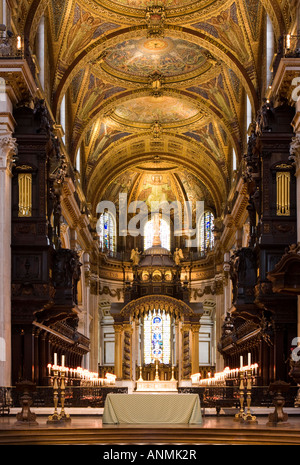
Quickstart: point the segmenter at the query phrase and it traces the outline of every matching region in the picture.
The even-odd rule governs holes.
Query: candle
[[[54,365],[57,366],[57,353],[54,353]]]
[[[240,367],[242,370],[243,366],[243,356],[240,356]]]
[[[251,361],[251,353],[248,353],[248,366],[250,369]]]
[[[65,364],[65,355],[62,355],[62,368],[64,368]]]

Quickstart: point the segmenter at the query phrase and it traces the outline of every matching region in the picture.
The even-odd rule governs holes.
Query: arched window
[[[169,364],[171,360],[171,319],[170,315],[164,311],[153,309],[155,310],[149,312],[144,318],[144,363],[146,364],[155,363],[156,358],[160,363]]]
[[[214,216],[212,212],[207,210],[203,214],[200,220],[199,231],[199,237],[200,241],[199,246],[201,252],[204,252],[208,250],[213,248],[214,244],[214,236],[213,232],[214,226]]]
[[[161,246],[169,250],[170,250],[171,246],[170,241],[170,226],[166,220],[162,219],[160,219],[159,229],[159,233],[161,244]],[[144,232],[144,248],[145,250],[153,246],[154,232],[155,228],[154,227],[154,219],[150,219],[145,225]]]
[[[100,246],[101,250],[104,251],[115,252],[116,248],[116,229],[115,220],[112,214],[108,212],[103,212],[100,217],[98,224],[98,230]]]

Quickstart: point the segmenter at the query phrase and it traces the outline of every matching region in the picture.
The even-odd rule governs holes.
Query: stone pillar
[[[122,347],[123,329],[122,325],[115,324],[114,326],[115,336],[115,365],[114,369],[117,380],[121,380],[122,378],[122,356],[123,352]]]
[[[200,324],[194,324],[191,326],[192,332],[192,355],[191,360],[192,366],[191,368],[192,374],[198,373],[199,371],[199,334]]]
[[[11,383],[11,180],[12,176],[11,171],[13,164],[13,158],[17,152],[16,141],[12,137],[10,132],[0,132],[0,386],[9,386]]]

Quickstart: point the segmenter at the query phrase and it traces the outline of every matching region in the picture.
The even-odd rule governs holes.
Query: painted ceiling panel
[[[66,134],[66,143],[70,158],[74,160],[79,148],[84,143],[85,162],[82,175],[86,177],[86,194],[94,202],[95,197],[109,192],[104,178],[110,172],[113,179],[120,180],[119,176],[137,179],[139,170],[148,170],[153,176],[152,163],[159,171],[166,165],[168,174],[175,183],[174,166],[185,173],[185,180],[176,178],[183,196],[192,197],[203,192],[218,209],[228,192],[231,169],[231,152],[234,147],[238,160],[242,159],[245,143],[243,137],[245,125],[245,99],[247,91],[256,116],[258,95],[261,89],[261,46],[263,42],[266,11],[273,22],[274,32],[277,36],[289,19],[289,7],[286,1],[269,0],[70,0],[63,2],[36,0],[39,5],[34,12],[24,1],[20,3],[24,18],[18,23],[29,31],[34,49],[34,31],[38,29],[39,18],[43,13],[49,15],[47,36],[52,85],[50,99],[53,104],[53,112],[58,118],[63,95],[69,95],[67,112],[70,125]],[[192,187],[188,193],[181,188],[189,183]],[[198,179],[198,191],[194,185]]]

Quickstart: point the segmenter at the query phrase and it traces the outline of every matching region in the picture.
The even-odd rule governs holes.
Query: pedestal
[[[27,427],[31,425],[38,425],[38,422],[36,420],[36,413],[31,412],[30,408],[33,402],[30,393],[36,390],[36,385],[29,381],[22,381],[24,382],[17,383],[16,387],[17,391],[23,392],[20,400],[21,402],[22,410],[16,416],[17,420],[15,424]]]

